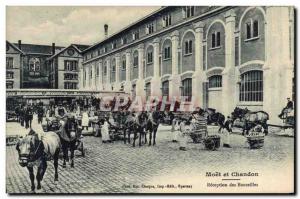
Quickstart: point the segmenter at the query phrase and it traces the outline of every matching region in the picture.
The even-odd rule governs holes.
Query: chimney
[[[18,40],[18,47],[21,51],[21,40]]]
[[[108,36],[108,25],[106,23],[104,26],[105,40]]]
[[[52,43],[52,55],[56,54],[55,53],[55,43]]]

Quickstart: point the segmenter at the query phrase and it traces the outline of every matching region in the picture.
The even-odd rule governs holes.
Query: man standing
[[[37,112],[38,116],[38,124],[41,124],[43,120],[44,112],[43,106],[41,104],[38,108]]]
[[[25,110],[25,128],[28,129],[26,128],[31,128],[32,121],[33,117],[33,111],[31,106],[30,105],[26,105]]]

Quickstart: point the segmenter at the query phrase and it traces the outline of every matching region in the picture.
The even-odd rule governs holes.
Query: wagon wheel
[[[215,150],[215,144],[214,140],[210,139],[206,139],[204,142],[205,146],[206,149],[211,150]]]

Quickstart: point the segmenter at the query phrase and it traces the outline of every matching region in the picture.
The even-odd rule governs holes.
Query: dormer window
[[[259,37],[259,24],[258,20],[254,20],[250,19],[247,23],[246,21],[245,27],[246,31],[246,39],[250,39]]]
[[[112,49],[116,49],[117,45],[116,42],[113,42],[112,45]]]
[[[124,36],[121,40],[121,44],[123,45],[127,44],[127,38],[125,37]]]
[[[152,34],[154,31],[154,25],[152,22],[150,25],[149,23],[146,27],[146,34]]]
[[[194,8],[196,7],[192,6],[185,6],[183,9],[184,18],[189,18],[193,16],[194,16]]]
[[[139,38],[139,31],[135,31],[133,34],[133,40],[138,40]]]
[[[171,25],[172,21],[171,20],[171,14],[166,14],[168,15],[163,16],[163,27],[167,27]]]

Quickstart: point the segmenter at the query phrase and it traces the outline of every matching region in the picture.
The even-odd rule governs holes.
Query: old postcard
[[[295,84],[294,45],[295,41],[294,28],[295,22],[294,7],[288,6],[102,6],[6,6],[6,190],[8,194],[26,194],[30,193],[45,194],[83,194],[87,193],[106,194],[128,193],[133,194],[160,193],[210,194],[231,193],[246,194],[250,193],[263,194],[268,193],[295,194]]]

